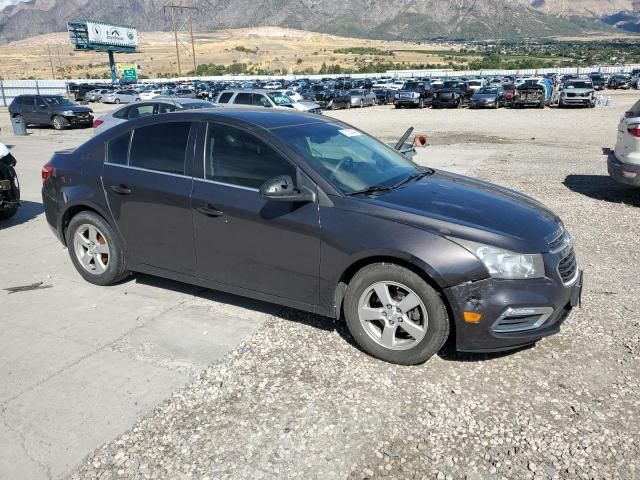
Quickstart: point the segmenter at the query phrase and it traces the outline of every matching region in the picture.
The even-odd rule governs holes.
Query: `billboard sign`
[[[137,48],[138,44],[138,35],[136,29],[131,27],[108,24],[97,22],[87,22],[88,40],[92,44],[108,46],[125,47]]]

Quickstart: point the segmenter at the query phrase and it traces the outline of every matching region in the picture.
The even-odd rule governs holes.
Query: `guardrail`
[[[62,80],[2,80],[0,83],[0,106],[7,107],[13,100],[17,96],[23,94],[49,94],[66,95],[67,91],[67,83]]]

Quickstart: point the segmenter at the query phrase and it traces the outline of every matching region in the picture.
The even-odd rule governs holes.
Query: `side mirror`
[[[310,189],[304,186],[299,189],[295,186],[293,179],[289,175],[284,175],[273,178],[267,181],[261,186],[260,191],[261,196],[267,200],[271,201],[292,202],[315,202],[316,198],[316,194]]]

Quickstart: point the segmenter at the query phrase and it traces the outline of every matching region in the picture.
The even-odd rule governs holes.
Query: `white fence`
[[[63,95],[67,93],[67,85],[65,81],[61,80],[6,80],[0,82],[0,106],[8,106],[16,96],[23,94],[61,94]]]

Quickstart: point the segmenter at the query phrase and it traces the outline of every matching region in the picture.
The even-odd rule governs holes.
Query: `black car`
[[[18,95],[9,106],[9,113],[12,118],[22,117],[27,125],[51,125],[57,130],[61,130],[71,126],[91,127],[93,123],[93,111],[88,107],[76,104],[65,97],[58,95]]]
[[[631,76],[626,74],[615,74],[610,77],[607,87],[611,89],[620,89],[627,90],[632,87],[633,80]]]
[[[520,347],[557,332],[580,297],[582,276],[576,262],[572,240],[559,218],[537,201],[510,190],[470,178],[418,166],[397,151],[343,122],[294,111],[221,109],[172,113],[133,120],[99,134],[73,151],[58,152],[43,168],[43,201],[47,222],[67,249],[80,276],[92,283],[105,286],[126,278],[129,272],[143,272],[293,307],[329,317],[344,318],[355,341],[368,353],[390,362],[413,364],[423,362],[440,350],[449,336],[459,351],[498,351]]]
[[[432,103],[433,98],[432,95],[434,90],[429,81],[408,81],[403,86],[394,96],[394,102],[395,108],[408,107],[423,108]]]
[[[382,105],[386,105],[393,102],[396,91],[391,89],[379,88],[375,88],[371,91],[376,95],[377,104]]]
[[[606,88],[607,81],[604,75],[600,73],[593,73],[589,76],[592,82],[594,90],[598,91],[603,90]]]
[[[0,220],[5,220],[11,218],[16,214],[20,204],[20,189],[17,175],[15,170],[16,160],[13,156],[8,148],[4,144],[0,143]]]
[[[460,108],[466,103],[473,93],[473,92],[465,81],[454,80],[456,81],[445,81],[441,88],[437,89],[433,94],[432,105],[433,108]]]

